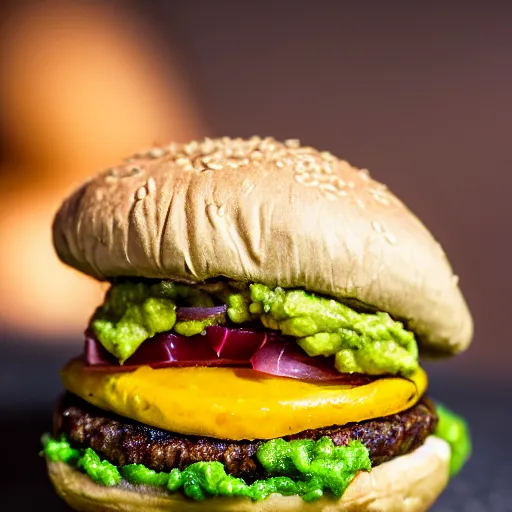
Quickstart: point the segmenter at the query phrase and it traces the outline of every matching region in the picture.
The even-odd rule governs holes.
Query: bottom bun
[[[115,487],[105,487],[97,484],[87,476],[63,462],[48,462],[49,475],[58,494],[74,509],[84,512],[112,511],[119,512],[171,511],[180,512],[214,511],[233,512],[284,512],[288,511],[329,512],[351,512],[358,511],[381,512],[419,512],[426,511],[446,486],[449,476],[450,449],[446,441],[431,435],[423,445],[409,454],[396,458],[377,467],[370,472],[359,472],[340,499],[325,497],[311,503],[306,503],[298,496],[284,496],[273,494],[265,500],[257,502],[244,498],[212,498],[199,502],[188,499],[180,493],[168,493],[148,486],[137,487],[126,484]]]

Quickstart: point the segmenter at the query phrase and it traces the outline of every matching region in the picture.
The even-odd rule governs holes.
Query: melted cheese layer
[[[400,412],[414,405],[426,390],[428,377],[421,368],[408,380],[398,377],[381,378],[365,385],[353,387],[334,383],[315,383],[265,375],[250,369],[228,368],[175,368],[153,369],[145,365],[132,372],[105,373],[87,369],[79,358],[66,365],[61,374],[64,387],[97,407],[151,426],[183,434],[238,440],[247,439],[271,439],[307,430],[376,418]]]

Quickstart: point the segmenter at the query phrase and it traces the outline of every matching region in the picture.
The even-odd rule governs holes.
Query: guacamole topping
[[[234,497],[246,497],[256,501],[263,500],[273,493],[279,493],[286,496],[299,495],[306,501],[313,501],[321,498],[326,491],[340,498],[358,471],[371,471],[371,463],[368,450],[360,441],[353,441],[346,446],[335,447],[331,439],[325,437],[317,441],[307,440],[286,441],[277,439],[263,443],[258,450],[256,456],[270,478],[255,481],[251,484],[227,474],[221,462],[197,462],[182,470],[174,469],[169,472],[156,472],[140,464],[134,464],[118,467],[100,458],[91,448],[83,449],[73,449],[64,437],[58,440],[47,436],[43,438],[43,453],[50,461],[67,463],[81,470],[99,484],[107,486],[113,486],[119,484],[123,478],[133,485],[149,485],[165,488],[170,492],[182,492],[191,499],[200,500],[215,496]]]
[[[221,303],[227,304],[227,315],[234,324],[260,320],[266,328],[277,330],[288,336],[295,337],[300,347],[310,356],[334,356],[335,366],[339,372],[378,375],[388,374],[409,376],[418,368],[418,349],[414,334],[404,328],[402,323],[394,320],[385,312],[360,313],[340,302],[300,290],[273,289],[261,284],[253,284],[241,289],[223,283],[209,291],[197,287],[163,281],[156,284],[126,281],[111,286],[104,303],[96,312],[91,322],[91,326],[98,339],[107,350],[123,362],[134,353],[142,342],[160,332],[171,331],[187,336],[202,333],[207,326],[224,322],[224,317],[176,322],[176,307],[187,305],[208,307]]]
[[[144,341],[158,333],[173,330],[179,333],[188,336],[202,332],[208,324],[208,320],[202,323],[196,321],[176,322],[176,302],[180,299],[190,305],[208,307],[213,305],[213,298],[194,287],[163,281],[155,284],[124,282],[112,286],[107,293],[105,302],[95,313],[91,322],[91,326],[101,344],[122,363],[131,356]]]
[[[440,404],[436,404],[436,408],[439,420],[435,433],[435,435],[445,440],[449,444],[451,449],[450,470],[450,475],[454,476],[460,471],[470,456],[472,449],[471,439],[469,429],[466,421],[461,417]]]
[[[409,375],[417,369],[418,365],[417,345],[413,334],[405,329],[400,322],[393,321],[387,313],[378,312],[373,314],[359,313],[345,305],[334,300],[316,296],[300,290],[287,291],[280,288],[272,290],[266,286],[257,284],[250,287],[252,303],[249,308],[252,313],[260,315],[262,323],[269,328],[279,330],[284,334],[298,338],[298,343],[309,356],[335,356],[335,365],[338,371],[345,373],[362,373],[376,375],[388,373]]]

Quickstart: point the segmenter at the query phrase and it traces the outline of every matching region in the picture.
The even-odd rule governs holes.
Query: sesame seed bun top
[[[385,186],[370,178],[369,174],[328,153],[300,145],[295,139],[280,143],[271,138],[254,137],[248,140],[225,138],[157,148],[133,156],[117,167],[103,173],[87,182],[66,200],[56,215],[53,228],[54,244],[62,261],[102,281],[123,275],[197,282],[222,276],[240,281],[301,288],[339,298],[356,300],[403,320],[416,334],[422,350],[436,356],[453,354],[467,348],[472,338],[472,319],[445,254],[426,228]]]

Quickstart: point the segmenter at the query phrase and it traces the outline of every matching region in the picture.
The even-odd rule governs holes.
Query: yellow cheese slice
[[[61,377],[65,388],[97,407],[158,428],[189,435],[200,435],[231,440],[276,438],[306,430],[381,417],[407,409],[417,402],[426,389],[427,377],[423,370],[418,370],[410,380],[397,377],[382,378],[365,385],[354,387],[333,383],[315,383],[265,375],[250,369],[226,368],[175,368],[153,369],[145,365],[132,372],[104,373],[86,368],[80,359],[74,359],[62,370]]]

